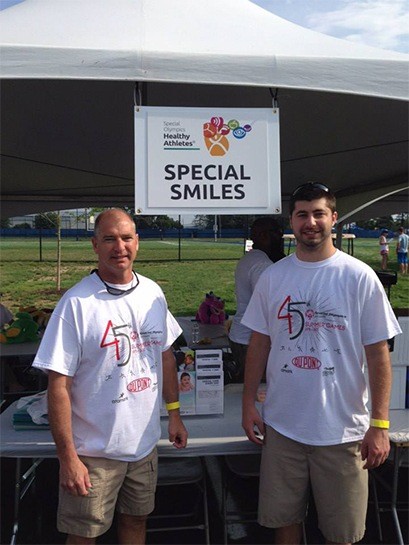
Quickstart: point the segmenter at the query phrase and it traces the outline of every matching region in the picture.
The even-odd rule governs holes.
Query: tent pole
[[[342,250],[342,227],[343,229],[344,222],[338,222],[336,226],[336,242],[335,246],[340,250]]]
[[[179,223],[178,230],[178,260],[180,263],[181,259],[181,215],[179,215],[178,218]]]

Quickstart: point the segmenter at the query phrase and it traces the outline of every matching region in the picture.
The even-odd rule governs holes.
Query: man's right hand
[[[243,405],[242,426],[244,429],[249,440],[259,445],[263,445],[263,439],[265,432],[265,426],[260,414],[254,405],[246,406]]]
[[[76,496],[87,496],[92,487],[87,468],[80,459],[77,457],[65,462],[60,462],[60,486],[70,494]]]

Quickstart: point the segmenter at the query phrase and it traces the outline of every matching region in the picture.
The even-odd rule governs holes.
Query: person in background
[[[58,512],[58,530],[68,534],[67,544],[91,544],[111,527],[115,507],[118,513],[118,544],[145,544],[146,518],[153,509],[157,475],[157,456],[156,445],[161,435],[160,410],[163,395],[169,415],[169,439],[177,449],[187,446],[187,432],[179,415],[178,382],[175,361],[171,346],[182,331],[168,309],[163,292],[157,284],[132,270],[139,244],[133,219],[121,209],[109,209],[97,217],[92,245],[98,259],[98,268],[65,293],[52,314],[33,365],[48,372],[48,404],[50,424],[60,464],[60,492]]]
[[[381,259],[381,267],[382,271],[387,269],[389,250],[389,243],[386,237],[387,237],[388,233],[388,230],[384,229],[384,231],[383,229],[379,238],[380,251]]]
[[[233,358],[237,366],[236,380],[242,383],[244,375],[244,366],[248,344],[250,340],[251,330],[240,322],[242,318],[260,275],[265,269],[284,257],[283,246],[283,233],[278,221],[271,217],[258,217],[252,225],[250,235],[254,247],[239,260],[235,270],[235,281],[236,313],[233,317],[231,327],[229,331],[229,342]]]
[[[401,274],[408,274],[408,256],[409,236],[404,232],[404,228],[402,226],[398,228],[398,238],[396,250],[397,254],[397,258]]]
[[[243,324],[253,330],[247,354],[243,396],[242,426],[251,441],[262,446],[259,500],[259,524],[275,529],[275,544],[300,544],[310,489],[314,495],[319,527],[327,543],[348,544],[360,541],[364,536],[368,494],[368,469],[376,468],[386,460],[389,454],[388,417],[391,383],[391,366],[387,340],[401,332],[382,285],[374,271],[364,263],[334,247],[330,233],[337,219],[335,195],[321,183],[309,183],[296,188],[290,200],[290,221],[297,243],[296,252],[266,270],[261,276],[242,320]],[[266,372],[266,394],[261,416],[255,404],[259,383]],[[372,407],[371,419],[367,407],[368,393],[364,373],[364,351],[366,356]]]

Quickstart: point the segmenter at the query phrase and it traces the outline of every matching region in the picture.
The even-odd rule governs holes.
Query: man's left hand
[[[169,423],[168,427],[169,435],[169,441],[178,449],[186,447],[188,437],[188,433],[183,423],[178,411],[170,411],[169,416]]]
[[[364,467],[364,469],[373,469],[384,463],[388,457],[390,450],[390,445],[388,431],[386,429],[370,427],[364,437],[361,448],[361,454],[362,460],[366,460]]]

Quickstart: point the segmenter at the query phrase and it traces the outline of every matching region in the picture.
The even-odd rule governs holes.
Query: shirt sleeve
[[[401,333],[401,329],[386,295],[384,288],[374,272],[368,275],[362,280],[364,283],[364,288],[363,306],[361,316],[361,341],[364,346],[390,339]]]
[[[32,366],[41,369],[46,372],[52,370],[67,376],[74,376],[80,361],[81,351],[81,344],[75,330],[69,322],[61,316],[57,308],[53,312],[44,334]]]
[[[175,341],[182,333],[183,331],[179,325],[177,321],[167,308],[166,323],[166,334],[163,346],[162,351],[166,351]]]

